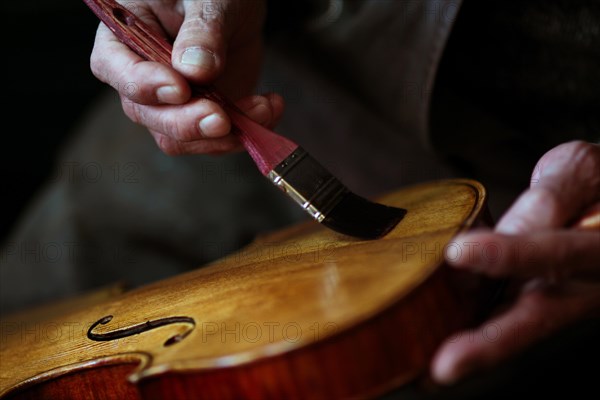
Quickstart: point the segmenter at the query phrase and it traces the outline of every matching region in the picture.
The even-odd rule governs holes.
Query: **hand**
[[[262,55],[261,30],[265,12],[264,1],[228,0],[206,2],[193,0],[187,1],[168,0],[144,1],[135,0],[122,3],[151,27],[166,38],[175,38],[172,59],[172,68],[153,62],[145,61],[118,40],[106,26],[100,23],[91,57],[91,69],[97,78],[109,84],[119,92],[123,109],[130,119],[147,127],[161,149],[168,154],[219,153],[233,150],[240,147],[237,138],[230,134],[230,120],[222,108],[215,103],[204,99],[190,99],[191,91],[187,81],[202,84],[213,83],[254,120],[266,126],[273,126],[283,112],[283,100],[279,95],[249,96],[257,81]]]
[[[451,383],[476,370],[500,362],[540,339],[579,319],[600,312],[600,231],[569,229],[570,224],[591,207],[598,207],[600,200],[600,146],[582,142],[570,142],[554,148],[542,157],[535,168],[530,187],[501,219],[494,230],[480,230],[461,235],[454,240],[464,251],[448,251],[446,258],[448,263],[457,268],[467,269],[493,277],[510,277],[523,279],[524,283],[519,294],[509,308],[474,330],[457,334],[443,344],[434,358],[431,369],[433,378],[442,383]]]

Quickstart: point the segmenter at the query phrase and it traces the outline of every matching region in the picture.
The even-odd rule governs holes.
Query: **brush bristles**
[[[268,175],[269,179],[287,194],[314,218],[329,228],[344,234],[365,239],[376,239],[388,233],[406,215],[406,210],[386,206],[371,202],[350,192],[344,185],[305,151],[301,147],[296,150],[274,168]]]
[[[365,239],[376,239],[386,235],[400,222],[407,212],[406,210],[375,203],[361,197],[349,191],[338,204],[327,216],[321,223],[325,225],[329,228],[347,235]]]

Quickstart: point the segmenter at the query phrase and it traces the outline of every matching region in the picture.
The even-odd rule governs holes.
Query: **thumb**
[[[199,1],[184,1],[185,16],[173,46],[172,61],[173,67],[189,80],[198,83],[206,84],[215,80],[223,69],[225,62],[227,30],[225,14],[227,10],[219,3]]]

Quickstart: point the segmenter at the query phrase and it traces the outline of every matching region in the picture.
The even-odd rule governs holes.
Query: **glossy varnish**
[[[115,296],[79,310],[38,323],[39,332],[62,329],[58,339],[25,333],[16,322],[2,341],[1,394],[21,388],[24,396],[31,390],[42,390],[42,385],[57,390],[51,382],[87,371],[85,387],[93,390],[95,378],[100,383],[111,370],[113,379],[135,363],[139,366],[128,375],[129,382],[114,382],[121,388],[135,388],[128,397],[181,399],[194,398],[325,398],[361,397],[380,394],[412,379],[426,370],[432,353],[444,338],[473,321],[479,299],[476,284],[467,286],[459,273],[443,266],[443,250],[457,232],[471,228],[484,210],[485,190],[475,181],[455,180],[414,186],[378,199],[381,203],[409,210],[405,218],[390,234],[377,241],[362,241],[339,235],[313,222],[257,239],[252,245],[213,264],[173,278]]]

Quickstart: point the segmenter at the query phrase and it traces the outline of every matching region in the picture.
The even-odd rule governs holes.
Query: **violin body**
[[[364,241],[344,236],[311,222],[263,237],[233,255],[191,272],[127,292],[80,304],[79,309],[48,317],[32,326],[15,319],[2,322],[0,397],[76,399],[82,398],[149,399],[327,398],[372,397],[409,382],[425,372],[435,349],[452,333],[473,323],[482,307],[482,299],[489,298],[485,283],[475,276],[448,268],[443,261],[444,250],[458,233],[483,222],[486,192],[479,183],[469,180],[449,180],[409,187],[379,198],[379,202],[408,210],[405,219],[390,233],[380,240]]]

